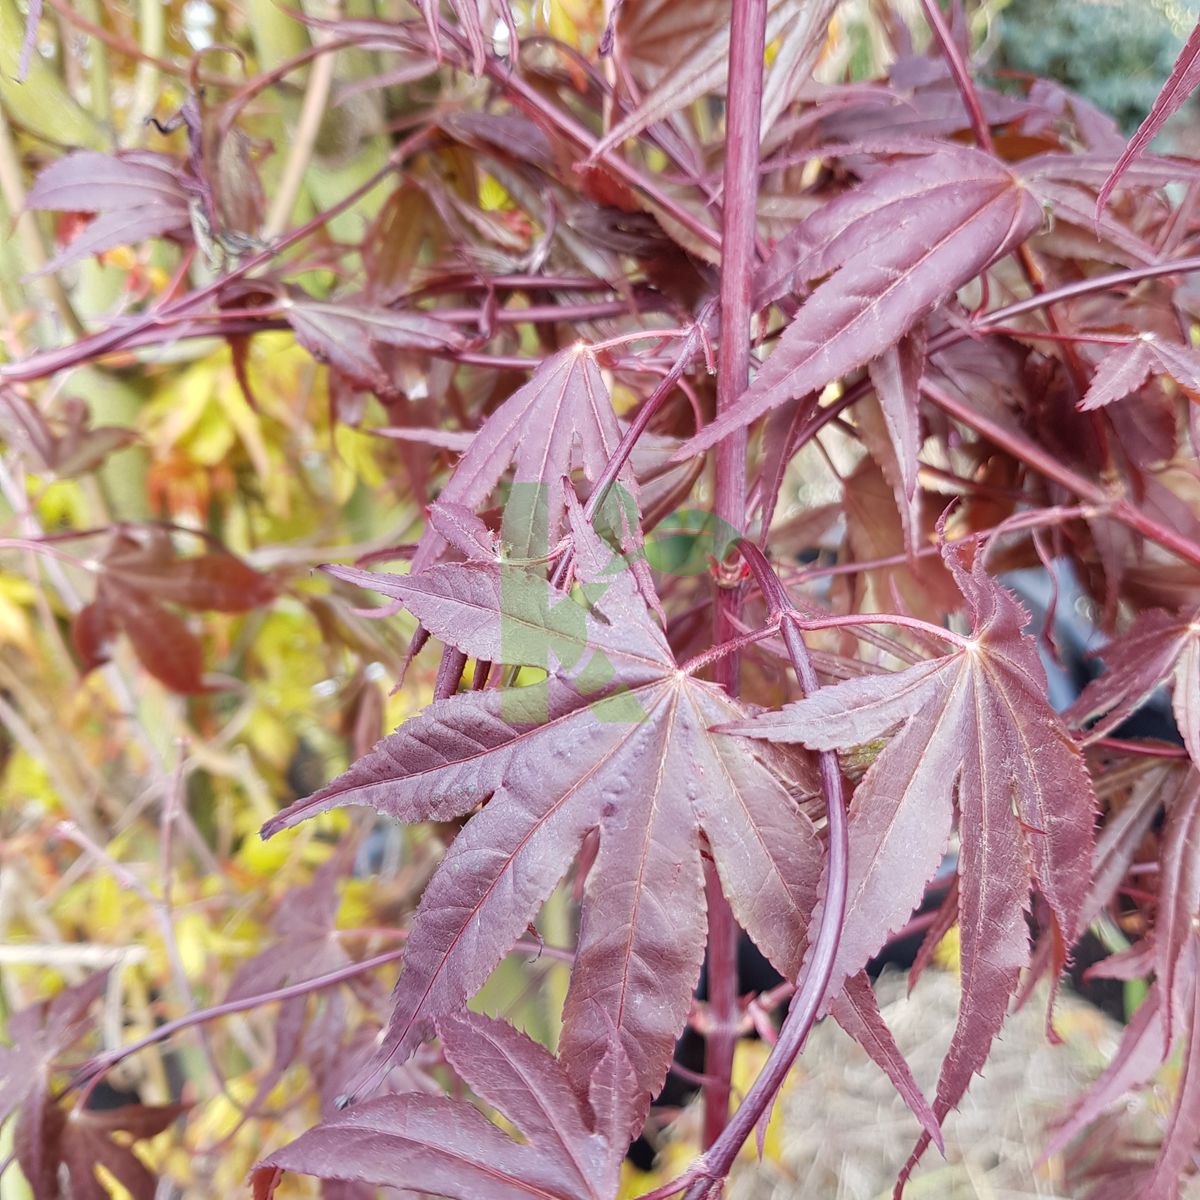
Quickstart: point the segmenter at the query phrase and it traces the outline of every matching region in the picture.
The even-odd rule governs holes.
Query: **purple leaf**
[[[820,845],[794,797],[812,786],[811,768],[787,753],[708,733],[709,726],[745,718],[745,710],[716,687],[681,674],[630,573],[591,532],[576,525],[576,571],[595,607],[591,613],[518,568],[478,562],[436,566],[418,576],[388,577],[336,570],[401,600],[433,634],[477,659],[548,667],[551,677],[533,686],[463,695],[432,705],[326,789],[294,805],[265,827],[267,834],[334,805],[363,802],[404,820],[445,819],[487,802],[456,838],[424,895],[414,922],[387,1037],[370,1077],[379,1077],[389,1061],[409,1055],[437,1018],[461,1009],[532,920],[591,830],[599,829],[598,858],[589,873],[576,963],[566,1004],[562,1044],[567,1070],[581,1096],[615,1029],[638,1077],[638,1117],[662,1081],[701,966],[705,925],[700,836],[704,834],[737,917],[782,973],[796,973],[820,868]]]
[[[1076,1104],[1069,1117],[1060,1124],[1045,1150],[1046,1155],[1059,1153],[1079,1133],[1130,1090],[1148,1080],[1161,1065],[1169,1051],[1169,1042],[1166,1036],[1159,991],[1155,987],[1137,1009],[1125,1030],[1116,1054],[1098,1078]]]
[[[1122,399],[1139,389],[1151,374],[1163,374],[1173,378],[1185,391],[1200,398],[1200,354],[1183,344],[1166,341],[1152,334],[1143,334],[1126,345],[1112,350],[1101,362],[1079,407],[1086,412]]]
[[[1101,651],[1108,667],[1104,674],[1087,685],[1079,698],[1063,716],[1076,727],[1102,717],[1089,731],[1092,738],[1107,735],[1140,707],[1165,680],[1173,680],[1173,710],[1192,763],[1200,763],[1200,621],[1193,611],[1172,615],[1161,609],[1147,609],[1139,615],[1126,633],[1113,640]]]
[[[1043,215],[1039,204],[1014,175],[987,155],[962,149],[895,166],[801,224],[786,252],[766,265],[761,286],[770,298],[784,280],[796,285],[827,275],[810,295],[749,388],[736,403],[680,449],[679,458],[699,453],[787,401],[817,391],[888,350],[935,308],[996,259],[1011,250],[1039,226]]]
[[[178,165],[170,158],[143,152],[117,157],[90,151],[78,151],[54,162],[40,174],[29,191],[27,203],[33,209],[98,213],[97,217],[38,272],[54,271],[72,262],[120,246],[155,237],[188,235],[191,225],[187,194],[178,181]]]
[[[611,1119],[602,1120],[596,1132],[591,1131],[586,1114],[561,1065],[548,1051],[505,1023],[474,1014],[443,1018],[437,1025],[449,1063],[476,1094],[514,1124],[526,1140],[517,1142],[469,1104],[439,1096],[412,1094],[383,1097],[346,1110],[260,1162],[254,1172],[256,1200],[273,1195],[279,1169],[382,1186],[397,1184],[460,1200],[526,1200],[608,1200],[615,1192],[627,1138],[610,1141],[599,1129],[611,1128]],[[612,1087],[613,1058],[605,1055],[597,1095]]]
[[[873,412],[865,408],[858,409],[864,440],[896,496],[897,507],[902,517],[906,545],[910,554],[916,550],[921,508],[917,490],[918,454],[920,449],[919,386],[925,365],[924,337],[913,333],[869,363],[868,368],[886,433],[884,438],[878,437]]]
[[[1165,1024],[1172,1028],[1177,967],[1195,938],[1194,916],[1200,908],[1200,772],[1193,770],[1188,772],[1182,785],[1173,794],[1165,823],[1160,861],[1159,902],[1154,929],[1155,968],[1156,984],[1163,996]]]
[[[870,980],[862,973],[847,981],[844,990],[831,1002],[830,1011],[836,1021],[867,1053],[888,1077],[921,1124],[925,1132],[940,1151],[944,1153],[944,1141],[938,1120],[911,1072],[880,1012]]]
[[[41,172],[29,190],[27,201],[30,208],[43,210],[89,212],[120,212],[132,209],[148,210],[159,209],[173,213],[188,222],[188,196],[179,183],[179,164],[171,157],[143,152],[117,157],[90,151],[77,151],[53,162]]]
[[[1194,1158],[1196,1143],[1196,1131],[1200,1124],[1200,938],[1193,928],[1180,949],[1181,965],[1188,975],[1186,1026],[1188,1033],[1188,1048],[1182,1064],[1170,1122],[1152,1175],[1142,1195],[1147,1200],[1176,1195],[1181,1174]]]
[[[1166,82],[1155,100],[1150,112],[1128,143],[1113,169],[1101,188],[1096,205],[1097,215],[1103,209],[1107,200],[1128,167],[1149,144],[1171,115],[1177,111],[1200,82],[1200,24],[1196,25],[1180,53]]]
[[[514,559],[544,556],[563,535],[566,511],[564,479],[579,467],[587,480],[596,481],[620,441],[621,433],[603,378],[592,354],[580,346],[557,353],[541,365],[526,385],[512,394],[485,422],[458,463],[438,499],[473,509],[480,507],[512,466],[515,492],[506,509],[502,534]],[[435,530],[424,532],[412,566],[420,572],[437,559],[444,543]],[[628,464],[617,479],[628,495],[636,499],[637,487]]]
[[[937,866],[950,831],[955,799],[959,814],[963,993],[958,1024],[942,1071],[934,1111],[940,1120],[959,1101],[973,1074],[981,1068],[1029,957],[1025,910],[1032,881],[1050,905],[1056,926],[1057,967],[1079,931],[1079,907],[1087,888],[1095,804],[1083,759],[1045,699],[1045,679],[1033,640],[1020,634],[1028,617],[1011,595],[987,577],[979,554],[970,573],[962,566],[958,549],[947,546],[942,553],[967,601],[974,630],[968,648],[894,674],[848,680],[736,728],[743,735],[836,750],[864,744],[897,728],[857,788],[849,819],[850,858],[847,912],[829,993],[833,994],[865,965],[887,934],[905,923]]]
[[[662,72],[660,81],[643,96],[640,103],[598,142],[590,157],[594,160],[656,122],[662,121],[708,93],[723,93],[728,76],[729,36],[728,8],[719,4],[701,3],[681,8],[671,0],[664,4],[636,6],[649,12],[660,27],[653,32],[657,50],[665,46],[672,67]],[[768,0],[766,40],[769,45],[784,33],[795,46],[782,63],[790,75],[806,76],[823,48],[827,27],[836,4],[828,0],[799,5],[783,0]],[[649,39],[642,37],[630,42],[637,49],[643,49]],[[768,76],[768,105],[772,86]],[[782,79],[773,85],[777,90],[783,86]]]
[[[356,386],[370,389],[385,397],[397,394],[396,384],[378,356],[380,347],[433,351],[464,348],[466,340],[458,330],[432,315],[349,303],[329,303],[306,299],[288,298],[285,303],[285,314],[298,340],[317,360],[328,364],[343,374]]]

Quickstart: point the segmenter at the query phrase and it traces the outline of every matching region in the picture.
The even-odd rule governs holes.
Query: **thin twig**
[[[307,170],[327,108],[333,81],[336,60],[333,52],[317,57],[312,66],[288,157],[269,212],[261,232],[262,240],[269,242],[279,235],[288,225]],[[321,43],[333,40],[326,31],[317,28],[314,32],[314,42]]]

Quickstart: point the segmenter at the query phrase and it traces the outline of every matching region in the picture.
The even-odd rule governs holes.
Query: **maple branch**
[[[1200,271],[1200,256],[1192,256],[1171,262],[1159,263],[1096,276],[1061,286],[989,312],[975,319],[975,327],[991,326],[1060,301],[1106,291],[1123,285],[1174,274],[1184,274]],[[958,343],[971,337],[973,330],[957,328],[945,331],[929,343],[930,353]]]
[[[1072,344],[1089,344],[1119,346],[1126,346],[1139,339],[1129,335],[1112,335],[1097,333],[1065,333],[1060,331],[1026,330],[1015,327],[989,324],[978,332],[992,336],[1006,336],[1016,339],[1025,339],[1033,341],[1051,341]]]
[[[75,1088],[93,1085],[98,1078],[129,1057],[188,1028],[265,1005],[304,996],[335,985],[402,958],[406,949],[402,946],[306,980],[258,994],[224,1002],[192,1012],[157,1026],[142,1037],[95,1057],[84,1064],[58,1098]],[[573,954],[521,938],[514,946],[512,952],[531,950],[559,959],[573,961]],[[407,930],[394,930],[394,935],[407,939]]]
[[[795,608],[783,584],[758,546],[739,538],[738,547],[768,604],[774,623],[778,623],[782,636],[785,623],[800,631],[814,631],[826,628],[844,627],[851,628],[880,624],[908,628],[948,643],[959,649],[965,649],[972,644],[970,639],[949,629],[904,614],[886,613],[809,615]],[[836,573],[837,568],[828,568],[813,575]],[[977,534],[956,541],[975,540]],[[903,556],[896,556],[899,564],[907,560]],[[862,569],[871,564],[855,564]],[[1009,531],[997,526],[996,532]],[[1012,531],[1026,526],[1017,524]],[[800,577],[809,578],[808,572]]]
[[[685,1200],[699,1200],[718,1191],[743,1143],[768,1110],[802,1048],[822,1006],[835,963],[844,920],[848,883],[848,838],[844,789],[836,751],[821,751],[817,757],[827,808],[829,844],[825,894],[819,928],[777,1041],[759,1075],[724,1130],[693,1169]],[[820,686],[806,646],[796,626],[787,593],[757,545],[743,538],[737,546],[765,597],[773,617],[777,618],[792,664],[805,695],[813,695]]]
[[[997,446],[1056,483],[1073,492],[1086,503],[1095,507],[1096,515],[1107,514],[1188,562],[1200,565],[1200,544],[1163,525],[1137,508],[1124,497],[1112,494],[1063,463],[1059,457],[1039,446],[1023,435],[1005,427],[926,379],[920,383],[921,391],[947,414],[985,436]]]
[[[968,66],[945,21],[937,0],[922,0],[922,6],[928,23],[940,47],[945,60],[962,98],[976,138],[981,148],[995,156],[996,150],[990,128],[983,112],[979,96]]]
[[[508,92],[519,107],[555,127],[592,156],[598,144],[591,133],[571,116],[547,101],[543,95],[512,72],[507,62],[488,54],[485,63],[485,72],[499,88]],[[664,192],[633,165],[614,151],[601,153],[599,159],[609,171],[640,192],[689,232],[716,250],[721,248],[721,236]]]
[[[1122,738],[1103,736],[1095,738],[1085,736],[1080,739],[1082,745],[1094,745],[1124,753],[1149,757],[1170,758],[1188,758],[1188,753],[1184,747],[1155,741],[1140,741]]]
[[[996,147],[980,101],[979,95],[964,55],[952,36],[937,0],[922,0],[924,12],[962,97],[978,144],[987,153],[996,156]],[[1016,257],[1032,291],[1037,294],[1045,291],[1042,274],[1028,244],[1024,242],[1016,248]],[[1064,336],[1064,359],[1081,395],[1086,391],[1086,372],[1068,336]],[[1098,414],[1089,414],[1087,420],[1101,450],[1107,470],[1112,468],[1112,455],[1106,426]],[[1054,335],[1060,335],[1060,327],[1052,307],[1046,305],[1045,317]],[[985,274],[982,278],[985,298],[987,280]]]
[[[789,620],[796,628],[806,631],[814,631],[827,628],[845,627],[850,628],[878,624],[892,625],[913,630],[948,643],[959,649],[966,649],[972,644],[971,640],[949,629],[915,618],[893,613],[883,613],[805,616],[791,609],[788,613]]]
[[[701,310],[689,332],[672,367],[641,406],[602,471],[584,507],[584,516],[590,524],[608,496],[609,491],[649,423],[690,365],[696,353],[704,344],[707,324],[715,308],[715,302],[709,301]]]
[[[688,336],[688,330],[677,329],[656,329],[640,330],[615,336],[597,343],[593,343],[589,348],[594,354],[641,340],[654,340],[663,341],[676,338],[684,338]]]
[[[751,358],[752,285],[755,260],[764,54],[767,0],[733,0],[729,49],[721,247],[720,328],[716,406],[718,415],[732,409],[748,386]],[[738,926],[714,865],[706,864],[708,911],[707,981],[710,1024],[706,1041],[703,1146],[715,1144],[728,1121],[734,1051],[738,1030]],[[744,427],[717,445],[715,460],[714,511],[718,529],[741,533],[745,522],[747,433]],[[718,589],[714,613],[714,641],[720,645],[735,636],[744,594],[741,585]],[[739,690],[740,656],[735,650],[717,660],[713,678],[734,697]],[[727,548],[719,544],[714,549],[719,560]]]
[[[733,654],[772,636],[776,631],[772,624],[763,628],[742,634],[707,650],[680,664],[679,669],[681,673],[691,675],[726,656]]]
[[[229,271],[196,290],[129,321],[120,321],[58,349],[33,355],[19,362],[0,365],[0,379],[12,382],[31,382],[127,346],[134,337],[157,325],[164,318],[187,312],[217,295],[232,282],[267,264],[279,253],[307,237],[356,204],[402,165],[424,143],[429,131],[423,127],[396,147],[382,166],[346,196],[299,227],[290,231],[270,246],[239,263]]]
[[[265,1004],[300,997],[336,984],[403,957],[404,948],[400,947],[311,979],[252,996],[223,1002],[205,1009],[195,1011],[157,1026],[145,1035],[125,1045],[97,1056],[82,1066],[66,1090],[87,1085],[135,1053],[196,1025],[226,1016],[253,1009]]]

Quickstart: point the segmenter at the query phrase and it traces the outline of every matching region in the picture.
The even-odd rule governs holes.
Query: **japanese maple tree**
[[[1150,142],[1200,79],[1200,30],[1132,141],[1085,101],[1044,80],[991,79],[972,59],[963,5],[923,0],[919,30],[881,4],[877,31],[890,45],[881,78],[851,72],[836,0],[620,0],[547,27],[523,4],[424,1],[287,14],[299,50],[271,58],[244,23],[186,63],[129,42],[124,17],[96,21],[54,4],[66,27],[177,77],[179,91],[113,144],[47,128],[19,91],[38,84],[40,3],[30,5],[24,46],[5,47],[0,185],[27,178],[22,219],[54,213],[56,242],[27,265],[60,317],[0,362],[0,422],[22,478],[0,477],[14,521],[0,545],[57,571],[62,648],[82,676],[109,671],[127,641],[136,669],[185,701],[215,763],[239,731],[212,734],[213,714],[236,702],[257,617],[291,604],[359,664],[386,662],[400,689],[429,688],[400,727],[379,739],[383,702],[356,672],[340,733],[354,760],[265,817],[264,840],[346,809],[337,849],[265,921],[267,942],[201,1004],[170,936],[169,976],[189,1007],[136,1037],[80,1058],[108,979],[101,973],[17,1012],[0,1055],[0,1114],[14,1116],[13,1159],[38,1198],[101,1196],[110,1176],[137,1198],[155,1195],[154,1172],[133,1146],[192,1120],[189,1102],[89,1106],[99,1082],[138,1050],[201,1029],[185,1097],[223,1077],[223,1055],[203,1032],[227,1017],[277,1004],[272,1049],[239,1111],[237,1130],[279,1104],[309,1129],[266,1146],[247,1186],[267,1200],[290,1172],[321,1178],[326,1196],[367,1197],[395,1187],[454,1197],[612,1198],[687,1024],[706,1034],[703,1139],[689,1168],[650,1194],[716,1197],[818,1021],[830,1015],[889,1077],[911,1111],[913,1148],[897,1196],[986,1062],[1011,1007],[1047,978],[1050,1005],[1090,926],[1125,942],[1091,971],[1145,986],[1115,1058],[1052,1135],[1094,1193],[1168,1200],[1200,1164],[1200,306],[1200,161],[1151,153]],[[325,410],[331,488],[348,444],[384,464],[365,503],[404,505],[408,530],[356,545],[300,544],[145,513],[46,530],[23,478],[95,481],[140,435],[89,407],[89,370],[155,375],[186,345],[217,338],[238,391],[235,414],[265,492],[315,450],[271,458],[253,422],[280,398],[264,388],[254,349],[268,334],[298,348]],[[958,926],[962,998],[934,1096],[924,1096],[878,1008],[866,967],[911,920],[949,852],[956,870],[914,969]],[[471,1005],[513,952],[570,963],[547,1046]],[[1096,675],[1069,708],[1050,702],[1055,588],[1075,579],[1101,631]],[[163,803],[161,896],[124,872],[80,820],[71,838],[172,927],[170,829],[185,820],[189,854],[218,880],[222,848],[173,791]],[[1095,1146],[1083,1135],[1168,1061],[1178,1069],[1159,1144]],[[153,257],[161,280],[131,282],[118,309],[79,320],[72,291],[97,259],[130,245]],[[366,878],[385,900],[368,936],[399,935],[400,949],[354,954],[341,938],[341,890]],[[765,1067],[745,1096],[732,1095],[733,1048],[753,1028],[774,1039]],[[736,956],[744,933],[785,981],[766,998],[741,994]],[[1178,745],[1124,729],[1164,686],[1170,688]],[[1022,605],[1007,574],[1032,567],[1053,588],[1044,629]],[[357,177],[332,192],[313,158],[356,141]],[[425,850],[403,866],[379,849],[400,824]]]

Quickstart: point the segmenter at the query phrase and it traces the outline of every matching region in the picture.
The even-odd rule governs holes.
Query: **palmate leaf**
[[[118,1131],[135,1139],[151,1137],[163,1131],[187,1108],[186,1104],[151,1107],[135,1104],[104,1112],[85,1109],[68,1113],[51,1093],[52,1075],[63,1068],[61,1058],[93,1028],[87,1014],[104,992],[109,973],[101,972],[45,1001],[38,1002],[13,1014],[8,1020],[6,1033],[12,1045],[0,1048],[0,1125],[15,1113],[12,1141],[14,1157],[30,1186],[34,1200],[56,1200],[64,1194],[80,1200],[106,1200],[110,1193],[94,1172],[99,1164],[136,1200],[153,1200],[158,1180],[127,1143],[111,1136]]]
[[[39,1111],[48,1098],[50,1074],[59,1056],[76,1044],[88,1031],[86,1020],[88,1010],[102,995],[108,979],[108,972],[97,972],[78,985],[65,989],[51,1000],[37,1003],[14,1013],[7,1021],[6,1036],[11,1039],[11,1045],[0,1047],[0,1124],[28,1104]]]
[[[707,93],[723,93],[727,85],[730,30],[728,3],[710,0],[680,6],[675,0],[626,0],[616,18],[623,59],[653,85],[633,110],[599,141],[590,158],[597,158],[653,124],[667,119]],[[768,0],[766,44],[778,42],[765,76],[762,129],[768,131],[793,94],[798,80],[804,82],[825,45],[827,27],[836,7],[834,0]]]
[[[76,614],[70,634],[86,673],[109,661],[112,644],[120,632],[126,633],[142,666],[171,690],[186,694],[209,690],[203,679],[203,651],[200,643],[180,617],[162,606],[162,600],[196,611],[247,612],[272,600],[279,590],[271,578],[254,570],[232,554],[219,550],[189,558],[178,557],[167,531],[148,526],[118,531],[100,556],[95,598]]]
[[[706,923],[701,852],[708,849],[739,921],[785,978],[796,978],[820,871],[820,844],[797,798],[814,784],[806,763],[778,749],[709,733],[710,727],[747,717],[744,709],[717,687],[679,670],[628,569],[611,568],[612,553],[577,517],[573,515],[577,575],[596,607],[591,612],[518,567],[489,562],[438,565],[416,576],[392,577],[335,567],[334,574],[399,599],[437,637],[478,659],[550,669],[547,680],[534,686],[469,693],[434,703],[322,791],[293,805],[263,828],[265,836],[334,806],[362,803],[404,820],[450,819],[484,805],[457,836],[424,894],[413,924],[387,1035],[364,1087],[379,1081],[388,1062],[410,1055],[440,1016],[461,1009],[532,920],[592,830],[599,831],[597,855],[588,875],[576,959],[565,1007],[561,1049],[566,1070],[582,1094],[613,1027],[636,1070],[640,1113],[661,1084],[700,971]]]
[[[1185,1042],[1172,1109],[1156,1161],[1149,1163],[1143,1160],[1123,1192],[1110,1192],[1138,1200],[1176,1200],[1181,1194],[1181,1176],[1194,1161],[1197,1125],[1200,1121],[1200,936],[1190,927],[1179,944],[1171,990],[1174,1007],[1173,1017],[1165,1011],[1167,983],[1156,977],[1148,994],[1132,1016],[1112,1061],[1059,1127],[1045,1154],[1060,1153],[1071,1140],[1133,1089],[1146,1083],[1181,1043]]]
[[[1200,355],[1185,345],[1164,340],[1150,334],[1145,334],[1107,354],[1098,367],[1087,392],[1079,406],[1081,410],[1091,410],[1117,401],[1138,390],[1151,374],[1164,374],[1175,380],[1187,392],[1200,396]]]
[[[948,148],[892,167],[818,211],[782,242],[760,272],[756,302],[768,303],[815,280],[823,280],[811,294],[742,398],[681,448],[680,457],[700,453],[785,402],[813,393],[889,350],[936,307],[1035,230],[1043,219],[1039,203],[1010,171],[989,156],[963,148]]]
[[[455,1200],[529,1200],[606,1200],[616,1194],[620,1163],[629,1140],[630,1116],[628,1098],[634,1083],[628,1059],[618,1043],[611,1042],[590,1076],[586,1094],[577,1096],[563,1067],[546,1049],[504,1022],[469,1013],[441,1018],[436,1025],[448,1061],[479,1097],[514,1124],[526,1140],[519,1143],[466,1102],[414,1093],[381,1097],[336,1116],[265,1159],[254,1171],[254,1200],[269,1200],[283,1170],[381,1186],[402,1185]]]
[[[1200,83],[1200,23],[1198,23],[1181,51],[1166,82],[1155,100],[1150,112],[1132,137],[1101,188],[1096,205],[1097,214],[1101,211],[1126,170],[1147,147],[1166,122],[1179,108]]]
[[[502,534],[513,558],[534,558],[546,555],[563,534],[567,503],[565,480],[577,468],[594,483],[620,441],[621,433],[603,377],[592,353],[582,344],[552,356],[485,421],[456,466],[439,499],[473,509],[480,508],[511,466],[514,486],[505,510]],[[445,544],[436,529],[424,531],[412,562],[414,573],[435,562]],[[636,499],[637,487],[631,468],[626,464],[617,480],[628,496]]]
[[[54,271],[76,260],[120,246],[155,237],[187,235],[190,229],[189,196],[179,182],[179,163],[167,156],[140,151],[117,157],[81,150],[50,164],[38,177],[28,195],[29,207],[40,210],[85,212],[99,214],[71,243],[41,268],[41,272]]]
[[[849,886],[846,918],[830,988],[834,993],[878,950],[884,938],[907,920],[942,857],[957,805],[960,840],[959,918],[962,934],[962,997],[959,1019],[941,1075],[934,1108],[939,1120],[958,1102],[975,1072],[981,1069],[1030,954],[1025,913],[1032,881],[1054,914],[1058,968],[1078,932],[1080,908],[1088,889],[1095,805],[1083,759],[1046,699],[1045,680],[1034,641],[1020,633],[1028,617],[1012,596],[988,578],[979,555],[969,572],[952,546],[943,555],[966,599],[974,630],[965,648],[894,674],[852,679],[737,727],[737,732],[752,738],[801,743],[814,749],[847,749],[892,734],[856,790],[849,818]]]
[[[1167,810],[1159,850],[1158,898],[1152,935],[1121,956],[1104,962],[1104,976],[1127,979],[1154,976],[1149,993],[1134,1014],[1109,1065],[1061,1122],[1045,1153],[1057,1153],[1135,1087],[1144,1085],[1182,1042],[1187,1041],[1174,1106],[1158,1160],[1128,1194],[1143,1200],[1174,1200],[1179,1175],[1194,1151],[1195,1131],[1200,1114],[1200,949],[1195,925],[1200,899],[1200,776],[1190,764],[1174,763],[1150,773],[1124,810],[1133,809],[1133,829],[1124,831],[1124,868],[1162,803]],[[1116,849],[1122,829],[1118,823],[1106,828],[1102,841]],[[1121,865],[1107,874],[1114,887]],[[1085,919],[1100,907],[1090,902],[1084,913]],[[1103,870],[1098,845],[1097,870]]]
[[[20,1119],[13,1133],[17,1159],[26,1171],[36,1162],[36,1173],[29,1176],[35,1200],[57,1200],[65,1194],[76,1200],[110,1200],[113,1194],[106,1180],[96,1173],[101,1166],[109,1178],[116,1180],[130,1200],[155,1200],[161,1180],[134,1151],[128,1141],[151,1138],[164,1131],[189,1109],[187,1104],[152,1106],[133,1104],[103,1111],[84,1110],[70,1113],[49,1100],[36,1120]]]
[[[1128,718],[1164,681],[1173,680],[1173,709],[1179,729],[1193,764],[1200,764],[1200,617],[1192,610],[1173,615],[1160,608],[1143,611],[1124,634],[1114,639],[1101,652],[1108,668],[1104,674],[1090,683],[1064,715],[1067,722],[1078,726],[1101,717],[1089,732],[1095,737],[1106,735]]]

